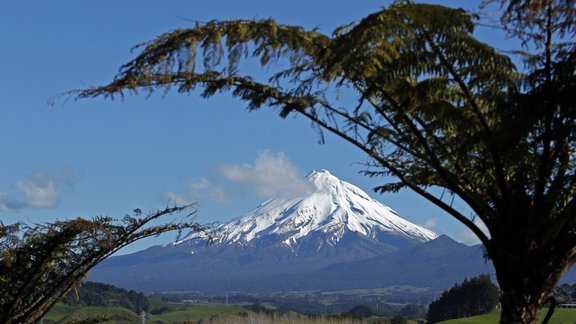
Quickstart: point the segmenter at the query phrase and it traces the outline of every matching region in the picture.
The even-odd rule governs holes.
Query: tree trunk
[[[541,306],[535,303],[530,303],[521,293],[517,293],[512,291],[504,292],[501,298],[501,303],[502,309],[500,321],[501,324],[518,323],[527,324],[538,323],[538,316]]]
[[[546,249],[541,249],[539,253],[533,250],[520,256],[514,255],[512,250],[496,252],[492,251],[491,256],[496,271],[498,282],[502,291],[501,302],[502,309],[500,323],[505,324],[533,324],[538,323],[538,315],[541,308],[553,293],[557,283],[566,269],[565,259],[551,253],[545,253]]]

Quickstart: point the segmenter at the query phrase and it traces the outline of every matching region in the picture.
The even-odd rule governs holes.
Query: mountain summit
[[[277,198],[266,201],[254,210],[216,228],[213,234],[215,245],[265,246],[283,247],[300,251],[303,245],[318,251],[326,246],[337,246],[354,237],[387,247],[388,251],[394,250],[400,245],[425,242],[437,238],[436,233],[411,223],[400,217],[395,211],[370,197],[358,187],[339,179],[326,170],[311,172],[305,179],[311,183],[312,190],[307,196],[287,199]],[[193,233],[174,245],[194,245],[203,239],[199,234]]]

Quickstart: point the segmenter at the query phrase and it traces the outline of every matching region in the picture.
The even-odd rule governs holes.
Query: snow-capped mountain
[[[194,233],[181,240],[164,246],[157,246],[132,254],[109,258],[90,273],[91,280],[115,284],[122,287],[146,291],[179,290],[220,291],[265,291],[351,288],[367,288],[385,281],[377,275],[384,269],[366,269],[374,272],[372,276],[363,276],[373,281],[354,276],[355,280],[350,280],[351,271],[330,271],[340,264],[347,270],[346,264],[360,264],[369,259],[398,254],[437,240],[438,234],[406,221],[390,208],[375,200],[356,186],[340,180],[325,170],[310,173],[306,178],[311,189],[303,197],[286,199],[276,198],[267,201],[251,212],[215,228],[211,235],[213,244],[208,244],[205,235]],[[323,273],[331,275],[324,278]]]
[[[351,235],[384,244],[390,245],[392,241],[398,242],[403,241],[420,243],[435,239],[438,234],[414,224],[400,217],[394,210],[375,200],[359,188],[336,177],[326,170],[311,172],[306,178],[312,185],[313,190],[307,196],[289,199],[276,198],[267,201],[252,211],[216,228],[213,234],[215,245],[269,245],[299,249],[302,244],[309,245],[312,241],[316,251],[326,245],[335,246]],[[201,235],[194,233],[174,244],[179,245],[194,245],[204,239]]]

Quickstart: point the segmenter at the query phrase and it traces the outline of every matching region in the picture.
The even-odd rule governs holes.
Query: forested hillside
[[[148,312],[150,308],[148,297],[142,293],[131,290],[116,287],[112,285],[94,282],[84,282],[76,291],[72,291],[64,298],[63,303],[67,305],[101,306],[121,306],[131,310],[136,313],[144,311]]]

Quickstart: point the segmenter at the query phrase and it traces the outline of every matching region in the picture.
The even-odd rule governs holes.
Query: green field
[[[216,315],[236,315],[249,312],[246,309],[238,306],[219,304],[208,304],[206,305],[197,305],[188,307],[182,310],[174,311],[159,315],[150,315],[148,319],[152,322],[163,322],[167,323],[207,319]]]
[[[141,316],[125,308],[119,307],[98,307],[76,306],[67,306],[62,304],[58,304],[50,311],[44,319],[46,323],[66,323],[94,317],[109,318],[111,317],[115,323],[132,322],[141,322]],[[233,315],[244,314],[248,312],[247,310],[238,306],[218,304],[210,304],[206,305],[200,305],[190,306],[180,310],[172,311],[159,315],[148,315],[147,323],[181,323],[191,321],[197,321],[209,318],[216,315]]]
[[[147,323],[163,324],[164,323],[198,323],[204,320],[210,319],[209,323],[216,324],[268,323],[289,324],[295,323],[310,324],[351,324],[370,323],[370,321],[355,320],[347,318],[345,319],[316,317],[312,318],[294,313],[282,315],[274,315],[256,314],[245,309],[237,306],[218,304],[208,304],[187,307],[183,310],[173,311],[160,315],[149,315],[146,320]],[[44,323],[75,323],[80,320],[98,317],[102,319],[111,319],[107,323],[138,323],[142,320],[140,316],[122,307],[98,307],[66,306],[59,303],[44,319]]]
[[[383,288],[365,289],[352,289],[348,290],[336,291],[323,292],[320,294],[325,296],[334,295],[348,295],[364,297],[365,296],[392,296],[401,293],[410,293],[414,294],[418,293],[422,293],[430,291],[430,288],[425,288],[406,285],[396,285]]]
[[[179,323],[197,323],[208,320],[207,323],[216,324],[243,324],[264,323],[291,324],[295,323],[304,324],[368,324],[378,322],[379,318],[363,319],[365,320],[327,316],[321,317],[310,317],[296,313],[282,314],[257,314],[239,306],[220,304],[190,305],[182,309],[159,315],[147,315],[146,323],[160,324]],[[97,317],[108,320],[104,323],[140,323],[142,320],[141,316],[121,307],[102,307],[68,306],[58,303],[44,319],[44,324],[55,323],[75,323],[82,320]],[[409,324],[416,324],[416,321],[408,321]]]
[[[499,310],[486,315],[475,316],[467,318],[463,318],[450,320],[441,322],[439,323],[446,324],[493,324],[499,322],[500,314]],[[556,309],[552,318],[549,324],[572,324],[576,323],[576,309]],[[540,320],[541,322],[547,312],[544,308],[540,313]]]
[[[340,290],[328,291],[316,291],[310,290],[279,292],[272,294],[271,296],[277,306],[287,303],[291,305],[291,309],[305,313],[338,313],[347,311],[358,305],[379,305],[384,309],[391,312],[398,312],[400,309],[408,304],[424,304],[429,302],[436,293],[429,288],[406,285],[395,285],[381,288]],[[323,305],[333,308],[329,309],[317,307],[308,309],[306,308],[297,307],[292,303],[295,299],[299,299],[303,304],[312,301],[307,304],[312,308],[314,304],[319,305]]]
[[[147,323],[182,323],[187,322],[194,323],[202,320],[213,319],[210,323],[252,323],[257,319],[266,322],[272,319],[266,315],[256,314],[240,306],[220,304],[204,304],[188,306],[159,315],[147,315]],[[127,309],[120,307],[103,307],[69,306],[57,304],[44,319],[44,323],[71,323],[84,319],[96,317],[112,319],[109,323],[128,323],[141,322],[141,316]],[[316,318],[308,318],[301,315],[294,314],[290,315],[278,315],[274,317],[274,323],[282,323],[297,319],[299,323],[370,323],[370,320],[361,321],[355,320]],[[443,324],[494,324],[499,322],[500,311],[496,311],[486,315],[457,319],[441,322]],[[556,309],[550,324],[576,324],[576,309]],[[541,320],[545,315],[545,309],[540,314]]]
[[[102,320],[107,319],[114,320],[114,322],[119,323],[140,322],[140,316],[125,308],[121,307],[101,307],[79,306],[68,306],[61,304],[57,304],[44,318],[44,323],[66,323],[75,322],[88,319],[97,318]]]

